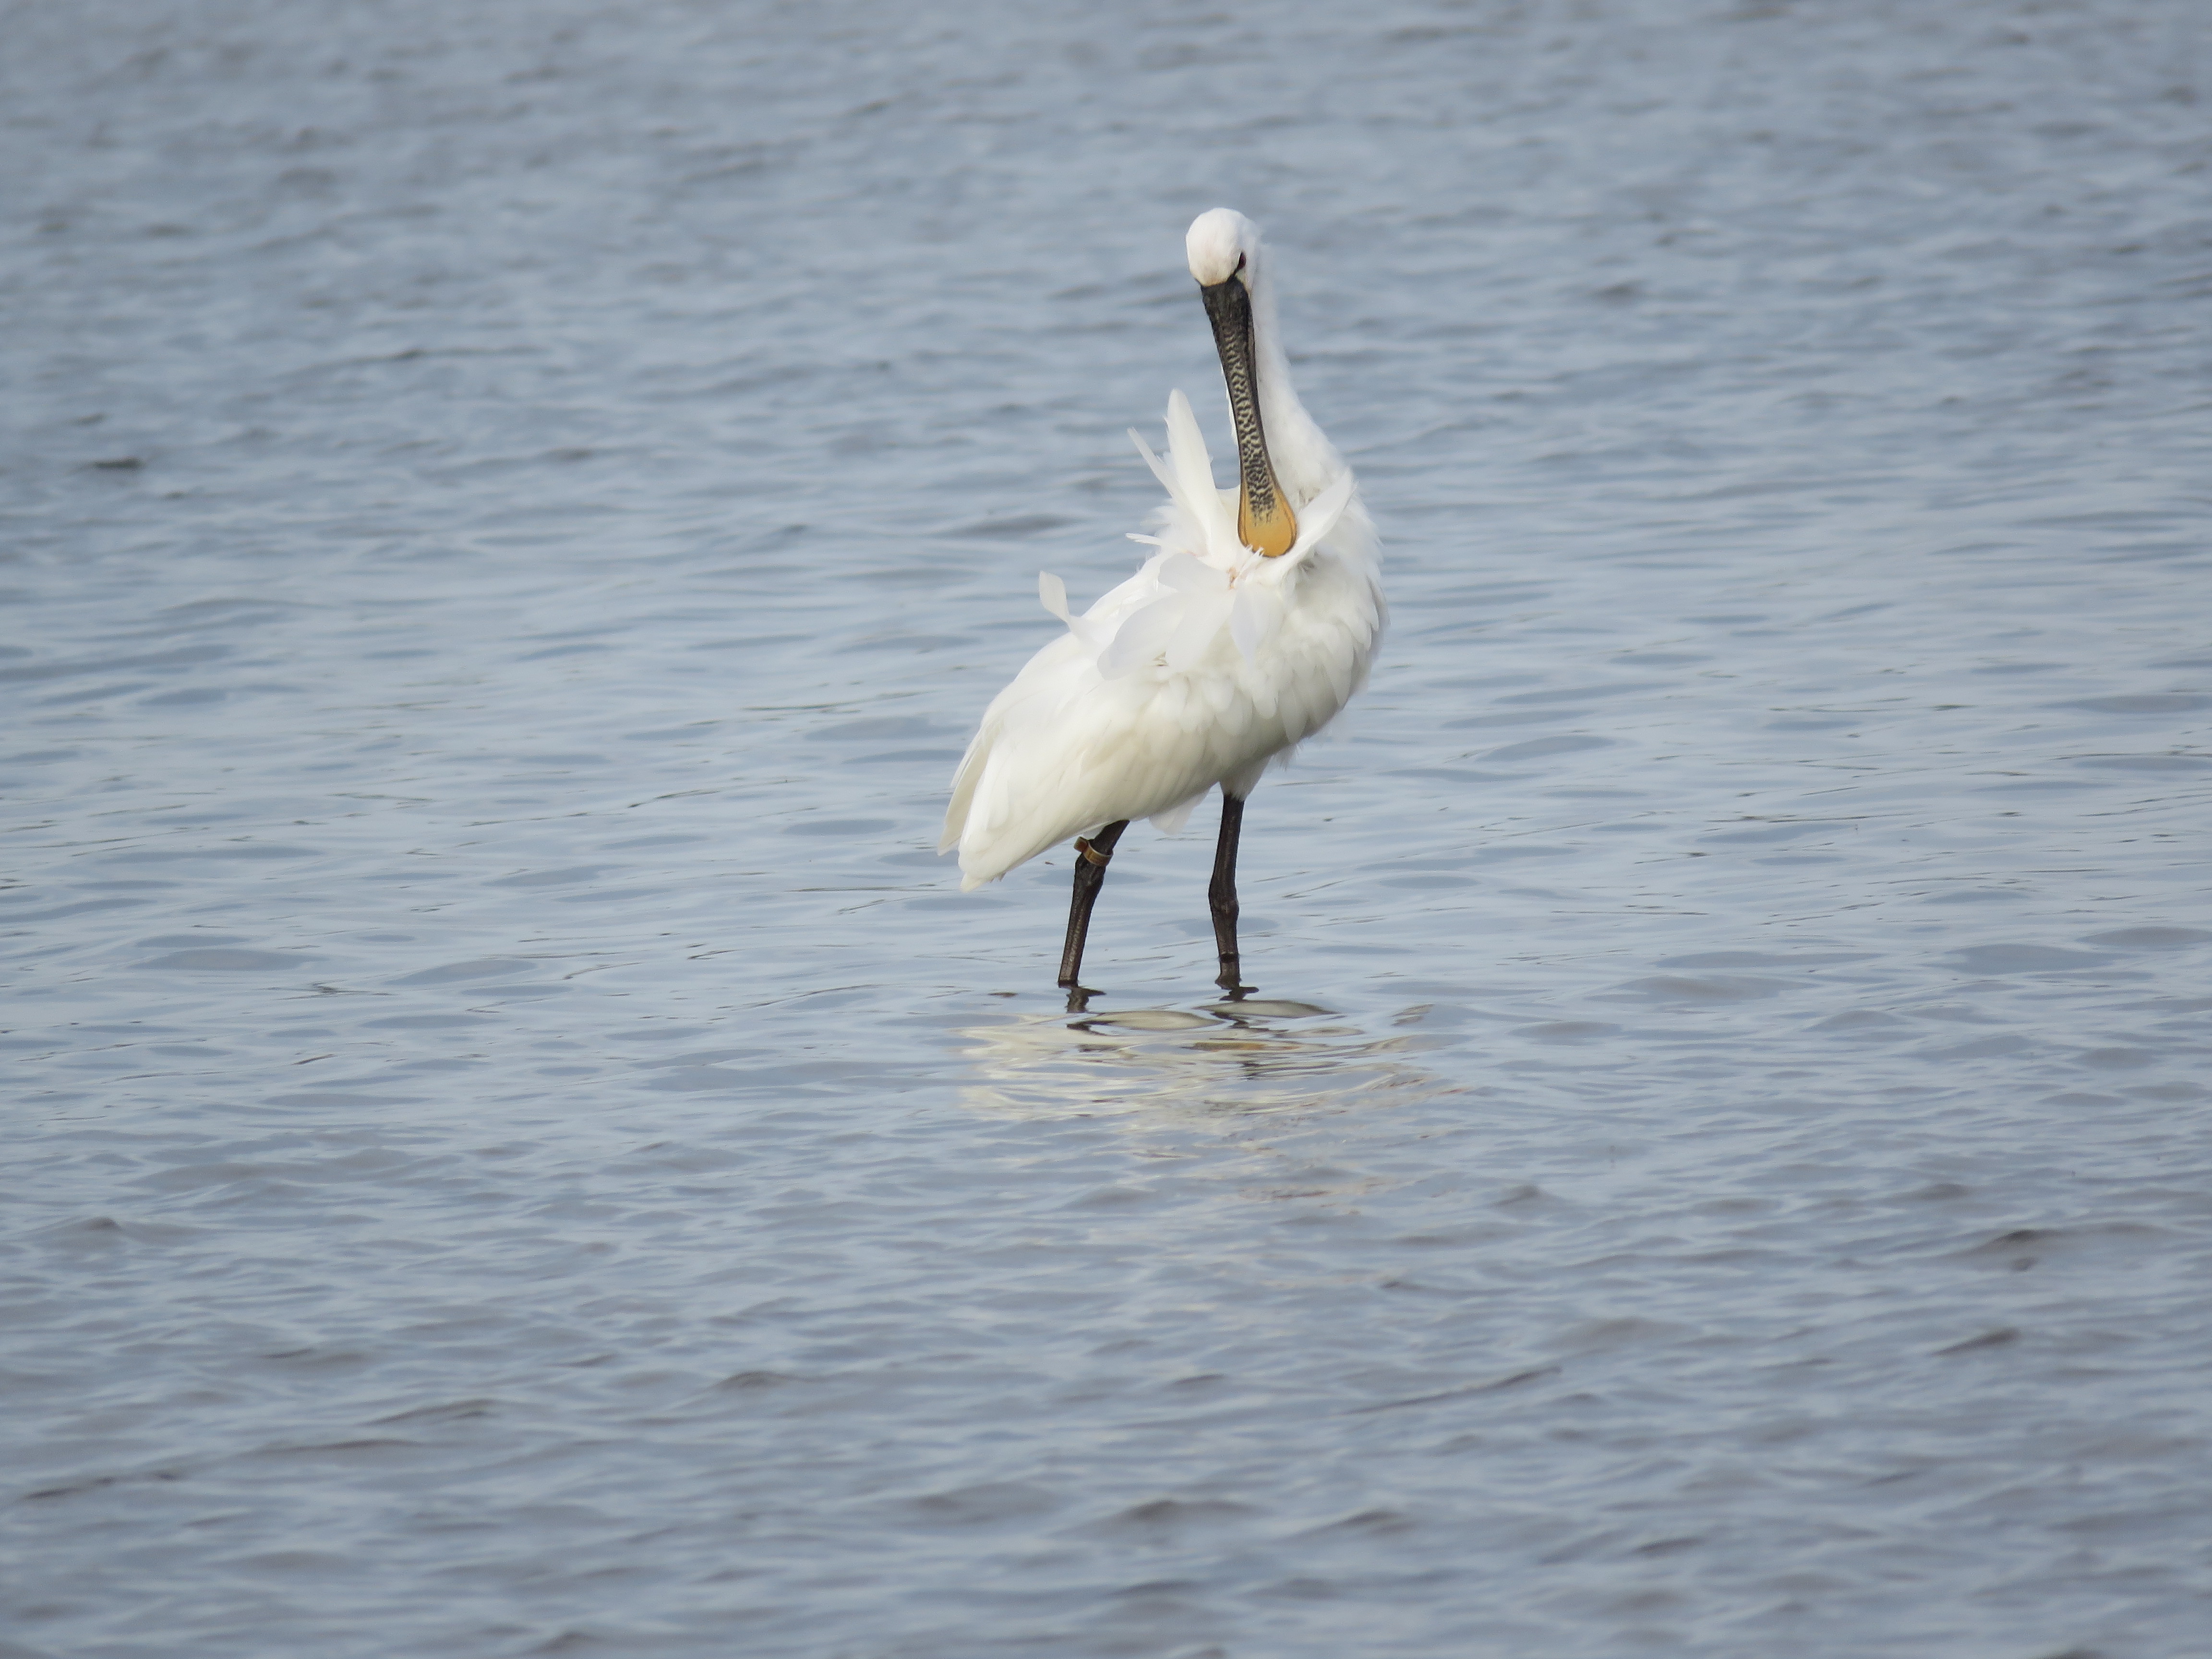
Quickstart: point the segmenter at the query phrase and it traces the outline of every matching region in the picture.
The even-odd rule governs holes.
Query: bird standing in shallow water
[[[1238,487],[1219,490],[1190,403],[1176,390],[1167,406],[1168,459],[1130,434],[1170,496],[1136,539],[1157,549],[1135,574],[1075,616],[1058,576],[1040,575],[1040,599],[1067,630],[1041,649],[990,704],[957,773],[939,851],[958,846],[965,891],[992,880],[1073,835],[1079,856],[1059,983],[1075,991],[1092,908],[1119,836],[1139,816],[1172,834],[1210,788],[1221,787],[1224,805],[1210,898],[1223,988],[1241,994],[1235,866],[1244,802],[1268,764],[1335,716],[1364,681],[1386,615],[1376,538],[1351,471],[1296,397],[1277,327],[1274,297],[1257,228],[1240,213],[1216,208],[1193,222],[1186,246],[1222,363],[1238,454]]]

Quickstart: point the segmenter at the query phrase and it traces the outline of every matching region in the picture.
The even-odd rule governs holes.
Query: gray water
[[[155,4],[15,4],[0,19],[0,791],[8,1157],[0,1169],[0,1654],[30,1655],[1521,1656],[2172,1656],[2212,1650],[2212,179],[2205,10],[2193,0],[1284,7]],[[1217,372],[1180,236],[1217,203],[1270,228],[1305,399],[1358,467],[1384,537],[1395,620],[1368,693],[1250,805],[1243,1006],[1217,1003],[1203,895],[1213,819],[1124,842],[1091,939],[1087,1017],[1052,988],[1069,871],[1063,850],[971,896],[933,849],[951,768],[988,695],[1050,634],[1034,577],[1055,569],[1085,603],[1127,571],[1156,489],[1122,435],[1186,387],[1225,448]]]

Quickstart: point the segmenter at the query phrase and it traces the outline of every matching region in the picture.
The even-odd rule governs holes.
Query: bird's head
[[[1249,289],[1261,249],[1258,227],[1239,212],[1218,207],[1200,215],[1191,224],[1185,240],[1190,272],[1202,288],[1212,288],[1244,272],[1244,285]]]
[[[1238,534],[1244,544],[1268,556],[1279,556],[1294,546],[1297,532],[1297,520],[1279,486],[1267,447],[1261,415],[1258,351],[1255,331],[1252,289],[1262,254],[1258,228],[1242,214],[1225,208],[1209,210],[1194,220],[1187,235],[1187,255],[1213,331],[1225,380],[1238,448],[1240,476]]]

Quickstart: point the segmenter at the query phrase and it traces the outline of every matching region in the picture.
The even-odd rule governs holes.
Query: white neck
[[[1250,282],[1260,409],[1268,453],[1279,481],[1294,509],[1303,508],[1332,483],[1345,468],[1340,456],[1306,410],[1295,389],[1279,331],[1275,295],[1263,262],[1255,261]]]

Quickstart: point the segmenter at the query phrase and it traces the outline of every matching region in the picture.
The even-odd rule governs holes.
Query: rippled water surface
[[[2194,0],[1300,7],[148,4],[9,7],[0,59],[0,782],[7,1160],[0,1169],[0,1651],[10,1656],[1000,1655],[2178,1656],[2212,1631],[2212,606],[2209,15]],[[1190,215],[1225,201],[1270,228],[1306,400],[1359,469],[1385,540],[1395,622],[1365,697],[1253,799],[1243,845],[1248,1003],[1217,1003],[1203,896],[1212,823],[1125,841],[1091,939],[1086,1015],[1054,991],[1066,853],[969,897],[933,849],[950,769],[988,694],[1048,636],[1038,569],[1087,600],[1123,574],[1155,489],[1122,434],[1188,387],[1226,446],[1210,337],[1180,252]]]

